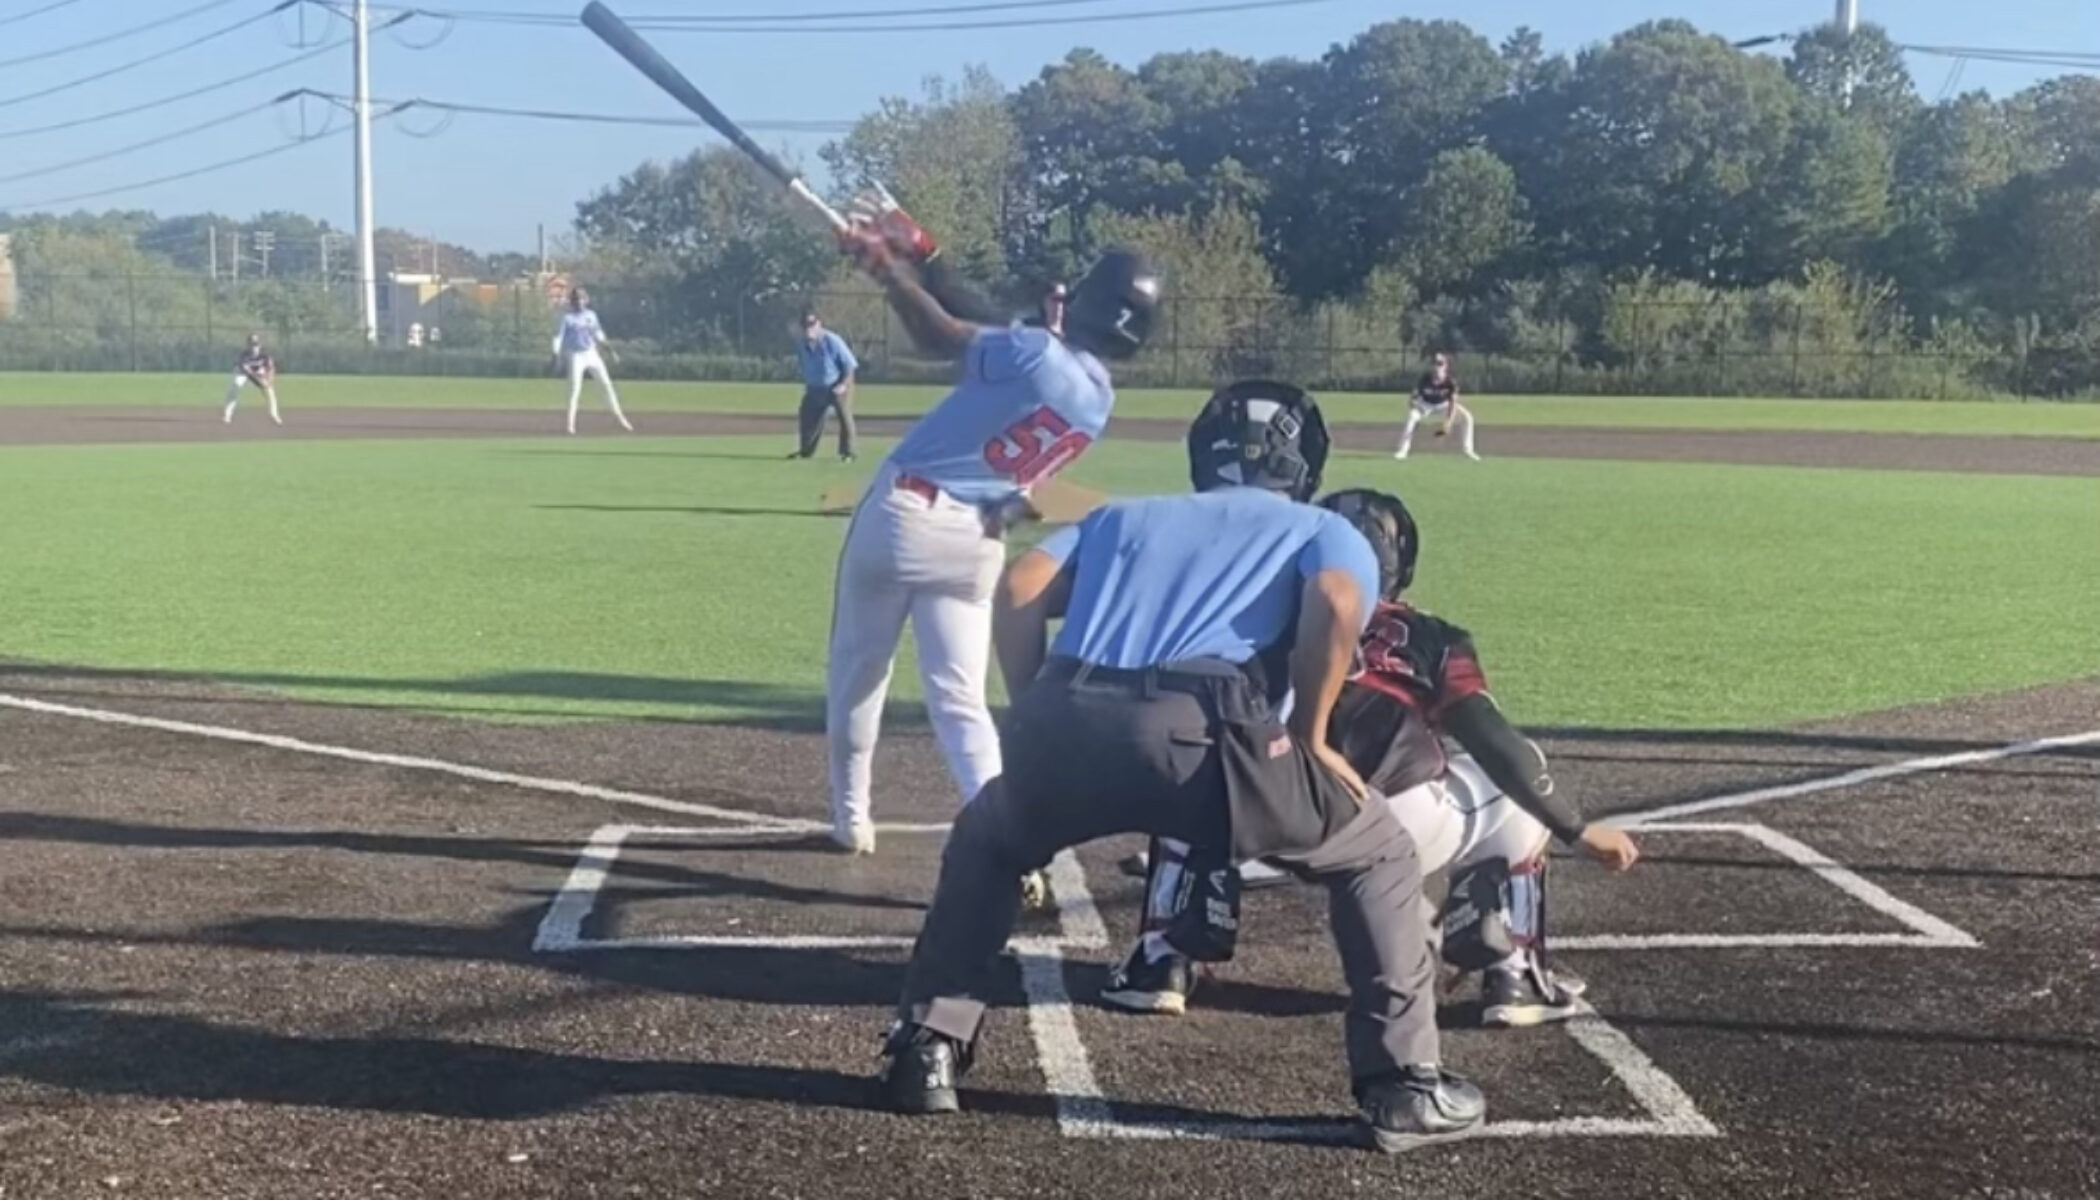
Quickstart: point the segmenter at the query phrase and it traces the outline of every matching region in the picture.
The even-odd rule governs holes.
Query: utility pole
[[[538,254],[539,260],[539,275],[543,277],[549,272],[546,232],[544,223],[539,223],[537,227]]]
[[[355,137],[356,230],[358,241],[358,283],[363,334],[368,344],[376,343],[378,330],[377,295],[375,263],[371,150],[371,109],[369,55],[369,17],[367,0],[352,0],[354,79],[353,109]]]
[[[232,234],[232,253],[231,257],[232,269],[232,279],[237,283],[240,278],[241,254],[241,233],[237,228]]]
[[[259,274],[265,278],[269,273],[269,258],[274,246],[274,230],[258,230],[252,236],[259,261]]]
[[[1857,31],[1859,16],[1858,0],[1836,0],[1835,25],[1845,38],[1845,76],[1842,84],[1841,97],[1843,106],[1849,108],[1852,101],[1855,82],[1853,59],[1853,39]]]
[[[216,227],[215,223],[208,227],[208,249],[210,261],[209,274],[210,279],[215,282],[218,280],[218,261]]]

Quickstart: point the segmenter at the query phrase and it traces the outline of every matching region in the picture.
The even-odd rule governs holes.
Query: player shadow
[[[161,849],[275,850],[296,849],[480,863],[509,863],[566,872],[576,864],[577,846],[575,840],[545,841],[351,831],[238,829],[179,827],[16,811],[0,811],[0,843],[52,843]],[[766,880],[722,871],[663,863],[637,855],[625,855],[612,871],[618,883],[602,890],[600,904],[679,898],[831,905],[922,912],[923,902],[873,893]],[[820,835],[787,834],[769,838],[740,838],[722,849],[744,852],[829,849],[829,841]]]
[[[730,1101],[770,1101],[802,1107],[870,1109],[874,1098],[868,1076],[818,1068],[686,1060],[619,1059],[412,1035],[311,1036],[114,1006],[115,994],[0,990],[0,1027],[47,1031],[47,1035],[0,1060],[0,1075],[86,1094],[203,1102],[237,1102],[501,1121],[528,1119],[575,1111],[612,1099],[651,1095],[698,1096]],[[1052,1097],[972,1089],[967,1099],[975,1111],[1052,1119],[1056,1105]]]
[[[533,506],[538,511],[565,511],[611,513],[674,514],[747,517],[766,516],[815,517],[837,520],[849,514],[847,509],[832,510],[709,506],[632,506],[589,504],[547,504]]]

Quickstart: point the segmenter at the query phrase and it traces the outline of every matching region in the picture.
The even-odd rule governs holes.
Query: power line
[[[0,68],[11,67],[58,57],[86,49],[91,49],[182,21],[211,10],[224,7],[240,0],[207,0],[205,4],[147,23],[61,47],[7,60],[0,60]]]
[[[374,100],[378,103],[394,104],[399,110],[428,109],[458,114],[495,116],[567,122],[700,129],[709,129],[705,122],[692,118],[641,116],[514,108],[425,99],[420,97],[406,100]],[[856,122],[840,120],[759,119],[737,122],[744,128],[758,132],[815,133],[841,133],[850,131]],[[291,95],[307,95],[337,103],[348,103],[349,97],[302,88]]]
[[[289,98],[290,94],[271,101],[255,105],[180,129],[159,134],[144,141],[63,162],[0,176],[0,183],[7,183],[59,173],[78,167],[108,160],[175,141],[217,128],[271,108]]]
[[[48,12],[67,7],[80,0],[54,0],[54,2],[6,18],[0,18],[0,27],[27,20]]]
[[[834,21],[838,20],[861,21],[907,17],[941,16],[1000,11],[1074,7],[1110,3],[1116,0],[989,0],[982,2],[891,9],[789,13],[695,15],[675,14],[641,15],[630,18],[629,24],[640,22],[662,27],[685,24]],[[452,10],[429,13],[462,19],[524,24],[573,25],[576,19],[566,14],[492,10]]]
[[[341,49],[348,41],[344,40],[327,44],[269,65],[190,90],[128,107],[43,126],[0,131],[0,140],[22,137],[73,129],[155,109],[225,89]]]
[[[143,66],[161,62],[172,55],[227,35],[269,18],[299,2],[299,0],[281,0],[272,8],[158,52],[85,76],[33,92],[0,100],[0,107],[6,107],[39,99],[107,78]]]
[[[662,32],[728,34],[833,34],[850,33],[897,34],[1088,25],[1278,9],[1331,3],[1335,0],[1238,0],[1228,3],[1199,4],[1135,12],[1124,11],[1085,15],[974,21],[950,21],[902,25],[888,24],[845,25],[799,24],[771,25],[743,24],[702,24],[723,19],[719,17],[635,18],[626,22],[636,29]],[[425,15],[447,19],[553,27],[570,25],[573,21],[550,14],[480,14],[450,10],[416,10]],[[763,20],[768,18],[739,16],[737,20]]]
[[[104,189],[17,203],[3,210],[20,212],[140,190],[162,184],[184,180],[257,161],[293,150],[305,145],[339,136],[349,131],[349,125],[307,136],[244,155],[169,175]],[[392,111],[372,116],[374,121],[385,120],[393,115]]]

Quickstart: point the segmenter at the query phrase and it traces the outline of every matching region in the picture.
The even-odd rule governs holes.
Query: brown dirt
[[[1694,462],[2077,476],[2100,476],[2100,439],[1808,432],[1712,431],[1526,426],[1484,427],[1479,435],[1482,452],[1491,456]],[[259,413],[243,412],[230,427],[218,420],[217,411],[145,407],[20,407],[0,407],[0,445],[213,442],[232,440],[562,436],[559,412],[543,410],[336,408],[286,409],[288,425],[274,428]],[[792,438],[793,418],[783,416],[653,412],[637,418],[647,434],[670,436],[758,434]],[[1335,428],[1336,445],[1352,451],[1389,452],[1394,434],[1387,426],[1347,424]],[[1117,421],[1116,437],[1174,442],[1185,435],[1185,426],[1158,418]],[[874,436],[895,436],[910,425],[910,417],[864,417],[860,426]],[[1456,453],[1452,440],[1423,435],[1416,441],[1417,454]],[[601,414],[591,413],[592,436],[605,436]]]

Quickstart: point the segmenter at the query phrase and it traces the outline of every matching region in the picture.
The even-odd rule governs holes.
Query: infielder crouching
[[[601,350],[610,351],[597,314],[590,308],[587,291],[579,287],[571,290],[568,297],[569,311],[564,313],[552,343],[557,360],[566,368],[569,384],[567,407],[567,434],[575,434],[580,395],[586,375],[595,374],[601,386],[605,402],[623,430],[632,432],[633,428],[622,410]]]
[[[1138,831],[1187,841],[1196,870],[1229,874],[1236,859],[1275,856],[1297,874],[1325,883],[1350,999],[1344,1025],[1348,1066],[1366,1142],[1388,1152],[1475,1133],[1486,1109],[1477,1087],[1441,1068],[1431,955],[1414,843],[1384,805],[1363,803],[1363,783],[1327,739],[1327,726],[1380,583],[1376,554],[1346,520],[1309,505],[1329,444],[1311,397],[1290,386],[1254,381],[1215,395],[1188,432],[1194,494],[1113,501],[1022,555],[1005,571],[995,609],[996,648],[1015,701],[1003,731],[1004,774],[961,812],[943,854],[939,882],[914,949],[878,1081],[886,1105],[912,1114],[956,1111],[958,1084],[976,1054],[992,967],[1019,914],[1018,879],[1068,847]],[[1208,905],[1187,910],[1189,941],[1230,938],[1229,917]],[[1286,689],[1299,697],[1287,722],[1276,715]],[[1046,649],[1050,621],[1064,624]],[[1079,315],[1082,283],[1066,321]]]
[[[1526,1026],[1563,1019],[1575,1013],[1583,985],[1578,978],[1550,966],[1546,954],[1546,853],[1550,838],[1572,845],[1615,871],[1631,867],[1639,850],[1622,830],[1588,823],[1556,788],[1539,747],[1510,726],[1492,699],[1469,633],[1403,601],[1420,550],[1420,531],[1399,498],[1354,488],[1322,498],[1321,505],[1347,518],[1379,553],[1382,597],[1360,643],[1358,668],[1336,705],[1329,738],[1414,838],[1425,875],[1447,884],[1448,898],[1432,919],[1442,925],[1441,956],[1462,971],[1481,971],[1482,1023],[1490,1027]],[[1180,1013],[1194,989],[1193,949],[1176,943],[1184,911],[1213,902],[1237,911],[1237,878],[1230,872],[1207,876],[1187,869],[1187,845],[1156,838],[1151,848],[1144,933],[1100,996],[1105,1004],[1136,1012]],[[1467,753],[1447,760],[1443,739],[1448,733]]]
[[[228,386],[224,403],[223,422],[230,423],[236,411],[241,389],[251,385],[261,390],[267,401],[270,419],[277,424],[282,424],[274,382],[276,370],[274,358],[264,347],[260,333],[251,333],[238,359],[236,370]]]
[[[1409,457],[1415,430],[1425,417],[1436,416],[1442,420],[1436,435],[1441,438],[1454,426],[1458,426],[1463,451],[1468,458],[1478,461],[1480,457],[1475,448],[1473,415],[1461,402],[1458,382],[1452,373],[1448,356],[1439,352],[1433,357],[1431,369],[1421,377],[1409,403],[1409,411],[1401,437],[1393,457],[1401,461]]]
[[[1026,514],[1026,492],[1080,458],[1103,434],[1115,400],[1106,361],[1128,357],[1144,343],[1158,297],[1158,281],[1141,256],[1122,250],[1105,254],[1075,289],[1063,337],[1039,328],[1015,328],[987,301],[949,273],[933,240],[878,188],[858,198],[842,246],[880,285],[919,347],[962,363],[961,382],[906,434],[877,470],[848,525],[837,571],[827,673],[826,724],[833,841],[852,853],[873,853],[872,760],[897,648],[907,619],[915,632],[929,718],[965,804],[1001,773],[1000,742],[984,697],[991,644],[993,589],[1005,560],[1004,530]]]

